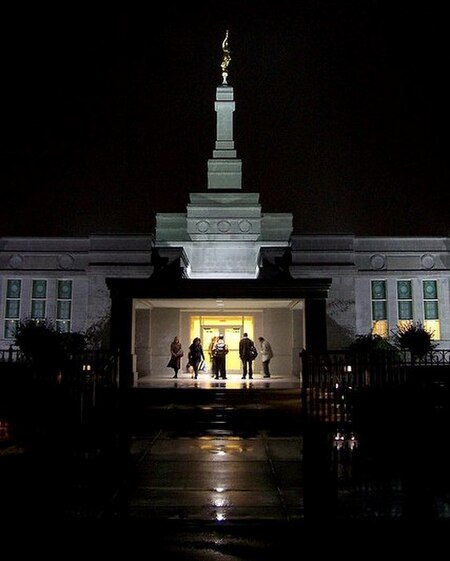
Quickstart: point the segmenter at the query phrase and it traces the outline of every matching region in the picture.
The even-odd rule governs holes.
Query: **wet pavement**
[[[127,518],[143,518],[153,520],[178,520],[210,522],[270,520],[290,520],[303,517],[302,437],[271,437],[262,433],[254,437],[216,436],[182,437],[163,430],[149,446],[140,464],[138,476],[134,482],[125,511],[118,514]]]
[[[79,434],[62,426],[30,445],[7,436],[11,428],[4,419],[0,424],[2,439],[0,450],[0,513],[3,519],[25,524],[35,521],[107,524],[109,528],[126,528],[153,534],[153,549],[180,559],[274,559],[281,549],[310,538],[317,529],[330,534],[352,532],[401,533],[415,523],[429,531],[447,531],[450,518],[450,471],[447,415],[440,412],[424,421],[424,414],[392,424],[392,420],[360,421],[365,417],[337,416],[342,422],[329,422],[325,414],[319,422],[310,423],[304,414],[297,380],[242,381],[237,378],[216,384],[210,380],[178,380],[147,382],[129,391],[124,405],[118,434],[104,430]]]

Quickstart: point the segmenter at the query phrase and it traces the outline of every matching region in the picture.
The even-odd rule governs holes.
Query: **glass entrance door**
[[[224,338],[229,350],[229,352],[226,358],[226,366],[227,372],[240,372],[241,366],[240,367],[239,346],[239,342],[241,338],[242,330],[242,326],[232,326],[225,328]]]
[[[226,359],[226,368],[229,373],[241,373],[241,364],[239,354],[239,342],[244,332],[247,332],[251,338],[253,334],[253,316],[244,316],[231,314],[221,316],[217,315],[213,316],[193,315],[190,317],[191,331],[190,336],[192,341],[194,337],[199,336],[201,340],[205,355],[205,357],[209,363],[208,366],[210,371],[211,365],[209,358],[208,349],[213,338],[223,334],[224,338],[229,350]]]
[[[220,333],[224,335],[224,339],[228,347],[229,351],[226,357],[226,370],[231,373],[236,372],[240,372],[239,343],[242,335],[242,325],[236,325],[226,326],[222,325],[210,326],[204,326],[202,330],[202,342],[206,358],[209,360],[209,353],[207,356],[207,351],[213,337],[217,337]],[[208,368],[212,368],[210,364]]]

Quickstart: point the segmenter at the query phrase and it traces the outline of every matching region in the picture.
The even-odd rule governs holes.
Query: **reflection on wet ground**
[[[232,521],[257,520],[291,521],[296,520],[372,521],[409,520],[437,521],[450,519],[449,461],[446,452],[448,441],[444,431],[435,431],[432,435],[414,427],[407,433],[391,428],[382,427],[360,432],[348,427],[324,426],[307,427],[294,415],[285,431],[273,418],[273,432],[270,426],[249,430],[248,417],[240,430],[237,419],[226,421],[227,413],[211,410],[215,413],[210,423],[225,423],[205,433],[203,421],[195,428],[180,421],[179,429],[162,430],[146,443],[133,485],[125,502],[124,510],[116,512],[117,516],[158,520]],[[266,422],[272,414],[266,410]],[[226,428],[233,427],[228,434]]]
[[[149,446],[146,454],[139,467],[138,475],[126,504],[126,511],[119,514],[127,518],[170,519],[212,522],[254,520],[288,520],[303,517],[302,437],[272,437],[262,434],[252,437],[226,436],[210,436],[186,437],[163,431]]]
[[[415,522],[434,525],[450,521],[450,470],[447,408],[430,411],[410,407],[394,414],[380,415],[379,405],[338,403],[331,410],[329,402],[315,415],[306,416],[299,388],[273,385],[268,391],[265,387],[240,389],[217,388],[134,388],[123,407],[119,434],[110,434],[102,423],[94,435],[90,424],[85,433],[68,435],[66,429],[53,431],[50,438],[39,437],[31,446],[14,440],[10,419],[0,419],[0,489],[2,496],[0,514],[24,520],[41,517],[51,520],[95,520],[151,526],[158,529],[165,549],[193,547],[192,540],[217,542],[218,532],[229,543],[252,536],[252,553],[276,549],[276,537],[292,535],[311,524],[343,524]],[[117,438],[123,443],[117,450],[111,443]],[[276,533],[267,538],[268,528]]]

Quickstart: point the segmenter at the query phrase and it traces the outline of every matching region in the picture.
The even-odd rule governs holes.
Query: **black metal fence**
[[[362,394],[366,395],[370,394],[380,396],[394,395],[399,396],[401,392],[410,395],[414,393],[433,398],[438,395],[438,390],[448,390],[450,386],[450,349],[432,350],[419,358],[404,350],[392,351],[377,351],[367,354],[342,351],[315,353],[302,352],[302,396],[303,410],[309,419],[339,423],[351,422],[355,402]]]
[[[69,384],[76,386],[91,385],[95,388],[96,386],[109,387],[118,387],[119,383],[119,366],[118,355],[110,352],[100,351],[85,351],[80,353],[71,355],[58,372],[58,383]]]
[[[109,386],[117,386],[119,379],[119,366],[118,353],[113,353],[109,351],[91,350],[69,355],[66,359],[56,366],[53,357],[49,357],[48,364],[41,362],[37,364],[27,360],[19,349],[11,347],[6,350],[0,348],[0,365],[10,364],[31,372],[35,380],[39,379],[72,385],[80,386],[94,382],[98,385]]]
[[[21,362],[25,359],[19,349],[16,349],[11,346],[7,350],[3,349],[0,349],[0,363],[14,363]]]
[[[27,450],[40,450],[57,449],[71,457],[89,457],[95,458],[116,453],[122,442],[119,437],[122,412],[119,406],[120,397],[119,386],[119,363],[118,354],[101,351],[87,351],[71,355],[59,363],[48,356],[48,363],[27,361],[17,350],[12,349],[0,352],[0,429],[2,420],[9,432],[8,442],[17,441],[25,444]]]

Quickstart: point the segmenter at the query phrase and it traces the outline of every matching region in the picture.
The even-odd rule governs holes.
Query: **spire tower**
[[[222,44],[223,58],[221,65],[222,75],[222,84],[216,88],[216,94],[215,109],[217,116],[217,130],[215,147],[212,158],[208,160],[208,189],[242,189],[242,164],[241,160],[237,158],[237,154],[234,146],[233,131],[233,114],[235,109],[234,94],[234,89],[227,83],[228,75],[228,68],[231,58],[228,42],[228,29],[225,38]]]

